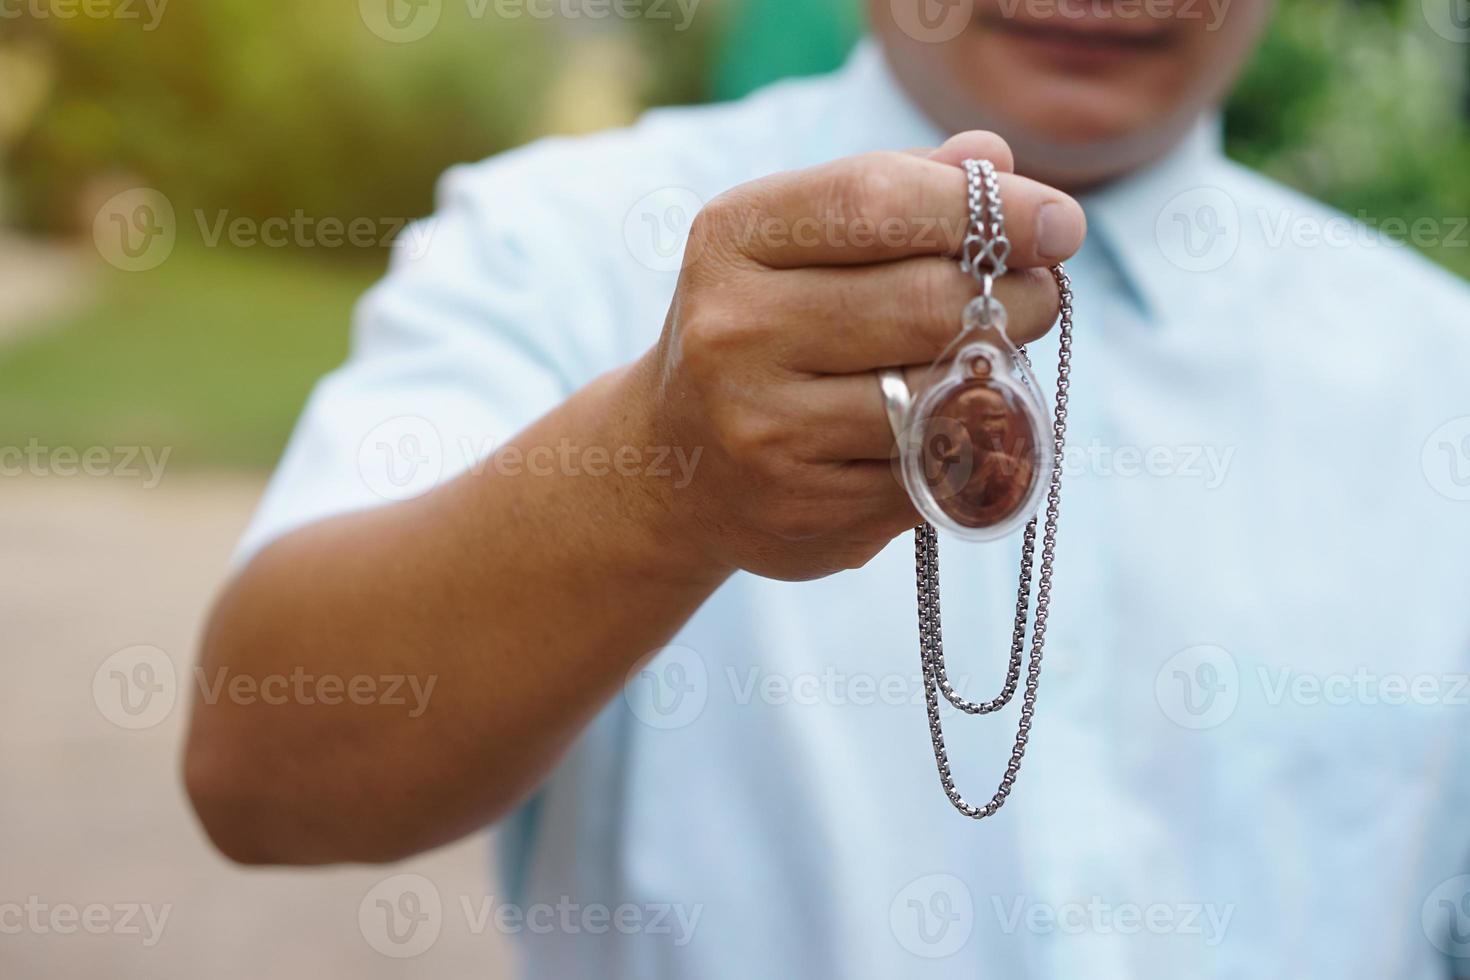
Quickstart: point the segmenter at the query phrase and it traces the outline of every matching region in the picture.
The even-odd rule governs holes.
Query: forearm
[[[488,465],[413,501],[331,519],[286,536],[256,556],[222,597],[209,626],[202,655],[200,688],[216,695],[197,699],[186,762],[188,787],[206,827],[223,850],[241,861],[295,863],[390,859],[455,839],[491,821],[528,794],[590,717],[617,691],[628,669],[673,634],[727,574],[691,549],[671,515],[672,482],[645,476],[574,473],[504,475]],[[566,439],[581,447],[647,446],[650,432],[641,419],[636,366],[598,380],[510,442],[522,453]],[[406,678],[407,704],[237,699],[220,680],[244,676],[255,683],[294,672],[320,677]]]

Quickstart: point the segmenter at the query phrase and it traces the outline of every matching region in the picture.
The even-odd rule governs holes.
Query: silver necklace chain
[[[930,735],[940,780],[947,797],[961,814],[978,820],[998,812],[1011,792],[1028,743],[1035,707],[1049,611],[1066,428],[1073,320],[1071,282],[1060,263],[1052,268],[1060,293],[1059,355],[1053,429],[1053,461],[1042,535],[1035,612],[1017,735],[1004,774],[990,802],[978,807],[966,801],[955,786],[940,718],[940,696],[965,714],[988,714],[1004,708],[1013,698],[1020,682],[1036,547],[1038,518],[1030,519],[1023,534],[1017,602],[1007,675],[999,695],[989,701],[971,702],[958,694],[949,680],[942,640],[937,532],[927,521],[915,528],[915,561],[920,651]],[[961,250],[961,268],[982,282],[984,295],[989,298],[994,278],[1004,273],[1011,246],[1005,234],[996,172],[989,161],[965,161],[972,224]],[[1018,352],[1029,369],[1029,357],[1023,346]]]

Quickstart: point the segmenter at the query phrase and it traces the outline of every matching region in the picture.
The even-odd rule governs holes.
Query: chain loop
[[[967,177],[970,224],[960,250],[960,268],[982,283],[986,297],[990,296],[993,280],[1005,274],[1012,246],[1004,230],[1004,214],[995,167],[989,160],[970,159],[963,162]]]

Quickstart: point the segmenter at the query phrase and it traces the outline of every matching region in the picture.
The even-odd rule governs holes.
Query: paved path
[[[84,308],[91,295],[93,276],[100,261],[94,251],[90,255],[81,249],[45,244],[22,238],[0,229],[0,345],[45,326],[60,316]]]
[[[190,816],[177,775],[183,696],[156,725],[139,730],[121,729],[110,668],[94,694],[94,676],[113,653],[139,644],[157,648],[173,663],[182,687],[192,682],[193,644],[230,550],[262,486],[258,478],[170,475],[149,491],[130,480],[0,477],[0,886],[0,976],[8,980],[187,980],[273,977],[282,980],[505,977],[509,961],[507,942],[492,929],[477,935],[461,909],[464,897],[477,909],[491,890],[483,842],[466,842],[396,868],[313,872],[237,870],[213,854]],[[442,935],[415,958],[392,958],[375,951],[369,940],[385,943],[381,905],[363,899],[374,886],[400,872],[426,875],[443,900]],[[152,946],[148,914],[168,916]],[[84,913],[101,934],[89,934],[77,924]],[[19,914],[25,917],[20,934],[9,934]]]

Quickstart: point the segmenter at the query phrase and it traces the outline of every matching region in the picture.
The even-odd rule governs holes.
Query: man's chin
[[[1112,84],[1099,80],[1062,77],[1046,73],[1018,77],[1013,95],[1003,99],[987,99],[992,112],[1015,127],[1027,130],[1036,138],[1052,143],[1085,145],[1124,140],[1160,123],[1160,117],[1168,114],[1169,109],[1147,93],[1139,94],[1129,85]]]
[[[1013,149],[1017,171],[1070,191],[1104,183],[1148,164],[1166,154],[1188,131],[1193,119],[1179,119],[1162,126],[1156,118],[1151,124],[1138,119],[1083,112],[1058,106],[1055,112],[1037,112],[1025,122],[996,120],[1003,124],[1002,134]]]

